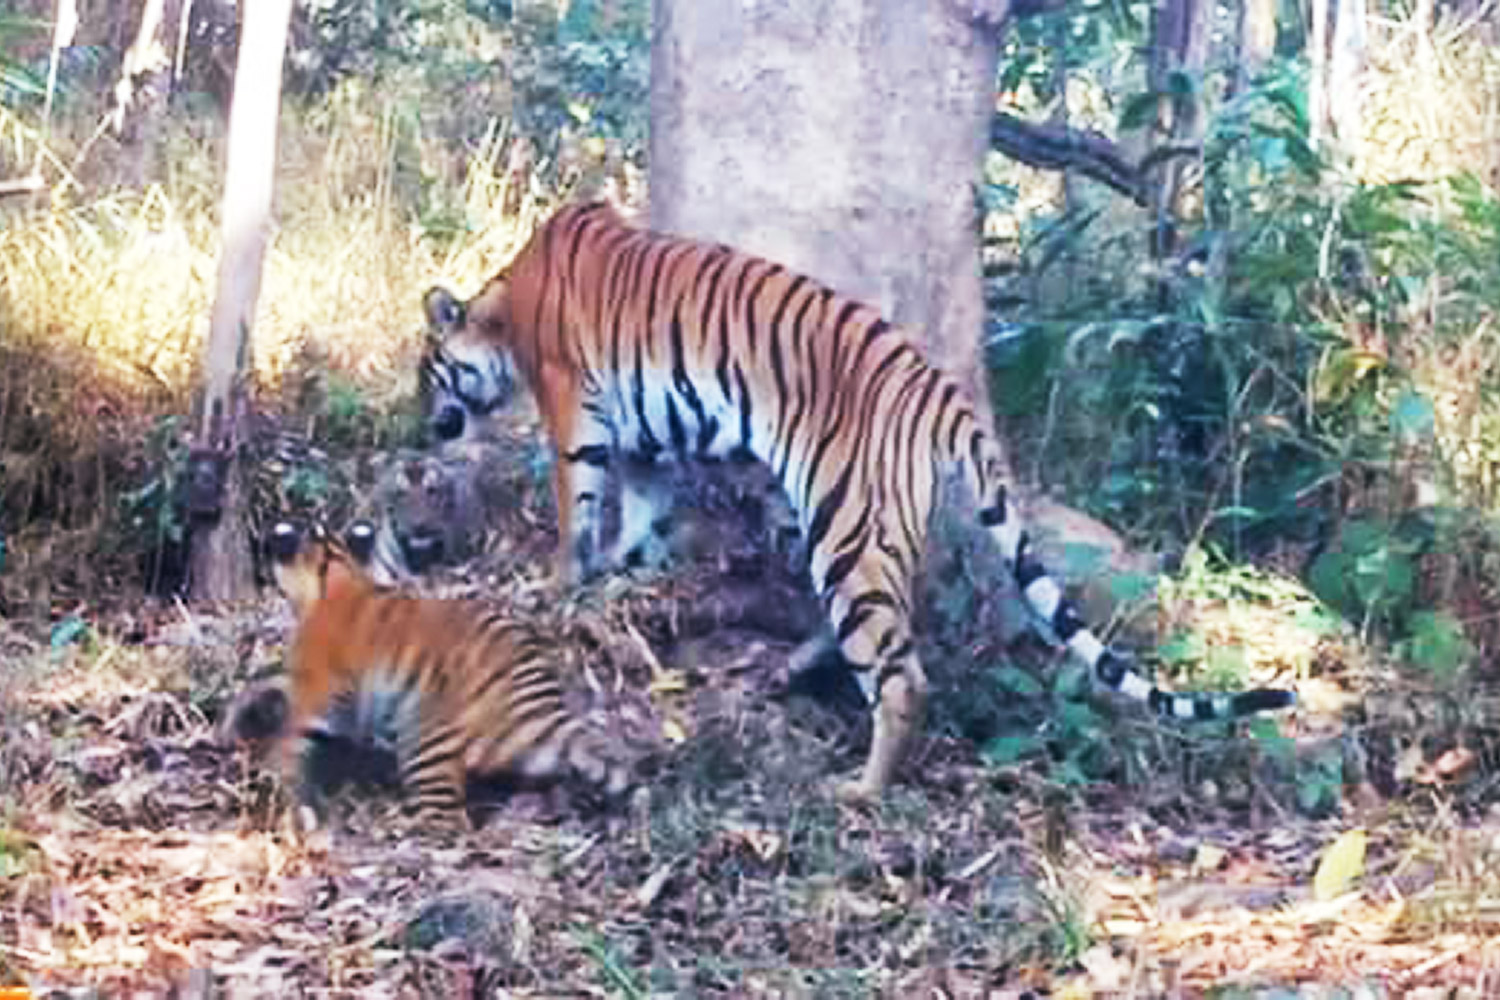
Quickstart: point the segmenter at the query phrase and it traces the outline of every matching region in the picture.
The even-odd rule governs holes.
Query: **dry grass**
[[[1409,204],[1414,224],[1465,225],[1457,220],[1444,181],[1466,173],[1489,185],[1491,199],[1500,176],[1500,53],[1485,37],[1486,24],[1445,11],[1429,30],[1422,25],[1414,11],[1406,20],[1372,20],[1369,68],[1364,81],[1364,128],[1356,146],[1357,173],[1368,183],[1418,182],[1423,200]],[[1405,370],[1434,406],[1436,442],[1463,501],[1490,510],[1500,497],[1494,475],[1500,459],[1492,444],[1500,418],[1492,399],[1496,331],[1493,310],[1458,291],[1466,276],[1451,265],[1470,266],[1459,254],[1456,259],[1432,260],[1430,273],[1414,273],[1403,329],[1381,331],[1372,347]]]
[[[12,210],[0,232],[0,464],[4,477],[0,518],[11,552],[8,582],[28,580],[0,604],[47,614],[57,588],[79,595],[116,591],[135,567],[99,557],[141,541],[122,538],[120,497],[162,475],[162,457],[139,446],[166,417],[189,417],[216,281],[219,140],[198,121],[174,124],[163,142],[166,178],[141,192],[117,191],[87,197],[72,180],[57,186],[49,200]],[[422,338],[421,296],[435,282],[470,291],[505,262],[552,197],[526,173],[512,170],[513,138],[497,123],[466,163],[460,183],[439,185],[445,216],[437,228],[421,224],[424,187],[404,165],[426,155],[423,135],[398,130],[375,97],[354,95],[284,122],[276,211],[253,334],[252,361],[258,396],[265,411],[289,414],[300,407],[328,405],[327,397],[302,393],[309,380],[323,387],[331,375],[362,411],[380,420],[414,392],[414,362]],[[12,145],[4,159],[30,162],[39,139],[11,119]],[[314,427],[319,413],[301,414],[300,426]]]
[[[1363,85],[1364,127],[1356,139],[1357,172],[1369,182],[1440,180],[1465,171],[1494,182],[1500,174],[1500,52],[1481,35],[1482,25],[1444,11],[1434,29],[1426,31],[1414,14],[1422,5],[1411,5],[1412,16],[1404,20],[1372,19],[1369,67]]]
[[[516,193],[502,172],[508,141],[497,131],[470,162],[462,193],[464,232],[445,244],[413,224],[393,188],[394,150],[379,117],[372,121],[354,110],[348,119],[319,123],[320,131],[301,133],[293,120],[281,167],[279,201],[253,333],[254,370],[260,385],[274,389],[297,355],[310,345],[338,369],[375,383],[397,370],[418,337],[421,293],[437,281],[469,289],[498,268],[529,230],[539,206]],[[51,205],[12,220],[0,236],[0,266],[12,344],[45,340],[51,350],[74,344],[95,358],[100,378],[182,392],[189,391],[202,348],[216,280],[217,208],[209,177],[184,172],[177,182],[149,188],[142,194],[110,194],[79,206]],[[216,149],[182,150],[200,162],[212,162]]]

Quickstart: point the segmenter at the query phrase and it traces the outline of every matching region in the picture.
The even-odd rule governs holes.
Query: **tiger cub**
[[[307,537],[285,521],[275,526],[270,545],[277,585],[292,605],[296,623],[289,651],[289,721],[283,733],[283,759],[305,805],[316,806],[320,795],[312,764],[314,743],[331,738],[394,751],[400,781],[420,817],[443,827],[466,827],[466,775],[505,776],[528,779],[556,778],[575,774],[613,798],[628,785],[627,770],[615,760],[606,737],[567,711],[547,636],[474,603],[415,596],[376,585],[356,559],[372,547],[375,530],[363,522],[351,529],[348,548],[317,531]]]
[[[383,585],[405,585],[442,564],[459,562],[467,558],[483,530],[484,506],[479,485],[479,461],[467,447],[455,446],[431,452],[398,450],[376,480],[372,493],[376,528],[369,557],[362,557],[362,564],[373,579]]]

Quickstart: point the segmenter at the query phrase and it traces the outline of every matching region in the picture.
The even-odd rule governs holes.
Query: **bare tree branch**
[[[6,180],[0,180],[0,198],[35,193],[45,188],[45,180],[38,174],[34,173],[29,176]]]
[[[991,126],[991,144],[1000,152],[1029,166],[1052,170],[1074,170],[1106,185],[1141,205],[1147,204],[1148,198],[1143,169],[1127,161],[1116,144],[1102,133],[1052,124],[1031,122],[1003,112],[995,114]]]
[[[1019,17],[1028,17],[1044,12],[1065,9],[1068,0],[954,0],[959,13],[971,23],[989,30],[1003,31],[1011,19]]]

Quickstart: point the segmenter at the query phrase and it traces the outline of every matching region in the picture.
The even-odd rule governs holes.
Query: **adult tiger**
[[[329,736],[363,749],[393,749],[402,784],[412,796],[419,816],[430,826],[453,828],[465,826],[466,775],[544,778],[576,774],[614,796],[627,787],[627,770],[615,761],[607,737],[567,711],[551,654],[553,640],[532,628],[469,602],[415,596],[378,586],[360,565],[373,545],[375,531],[366,523],[352,527],[350,549],[318,532],[307,536],[285,521],[275,526],[270,545],[277,585],[292,604],[297,622],[289,654],[288,718],[282,731],[283,761],[294,774],[303,804],[314,807],[321,799],[312,750]]]
[[[860,776],[839,789],[845,799],[876,797],[886,786],[924,712],[927,683],[911,637],[912,583],[941,476],[955,467],[962,475],[1030,606],[1104,684],[1167,716],[1199,719],[1233,717],[1293,704],[1291,692],[1261,688],[1232,695],[1163,692],[1098,640],[1032,554],[1026,533],[1008,509],[999,447],[957,381],[931,365],[911,339],[871,308],[772,262],[722,246],[647,231],[627,224],[607,204],[564,206],[538,229],[505,270],[465,303],[443,288],[430,289],[423,304],[433,333],[419,371],[433,429],[439,439],[456,440],[510,399],[520,381],[532,390],[556,452],[554,478],[560,538],[556,575],[563,584],[579,580],[598,567],[601,504],[610,462],[622,454],[622,529],[612,558],[622,558],[646,539],[658,517],[646,467],[660,456],[751,456],[769,464],[789,498],[804,534],[812,578],[840,651],[875,706],[872,746]]]

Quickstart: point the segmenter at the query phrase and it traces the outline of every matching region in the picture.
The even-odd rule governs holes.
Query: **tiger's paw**
[[[627,572],[636,570],[655,571],[667,567],[671,561],[671,551],[665,540],[657,537],[651,536],[628,543],[623,540],[612,546],[607,555],[606,563],[610,570]]]
[[[423,838],[450,845],[473,831],[473,827],[464,809],[454,811],[438,809],[427,809],[418,813],[415,819],[414,830]]]
[[[843,805],[858,806],[873,804],[882,797],[884,788],[873,785],[862,776],[861,777],[843,780],[836,783],[833,790],[833,798]]]

